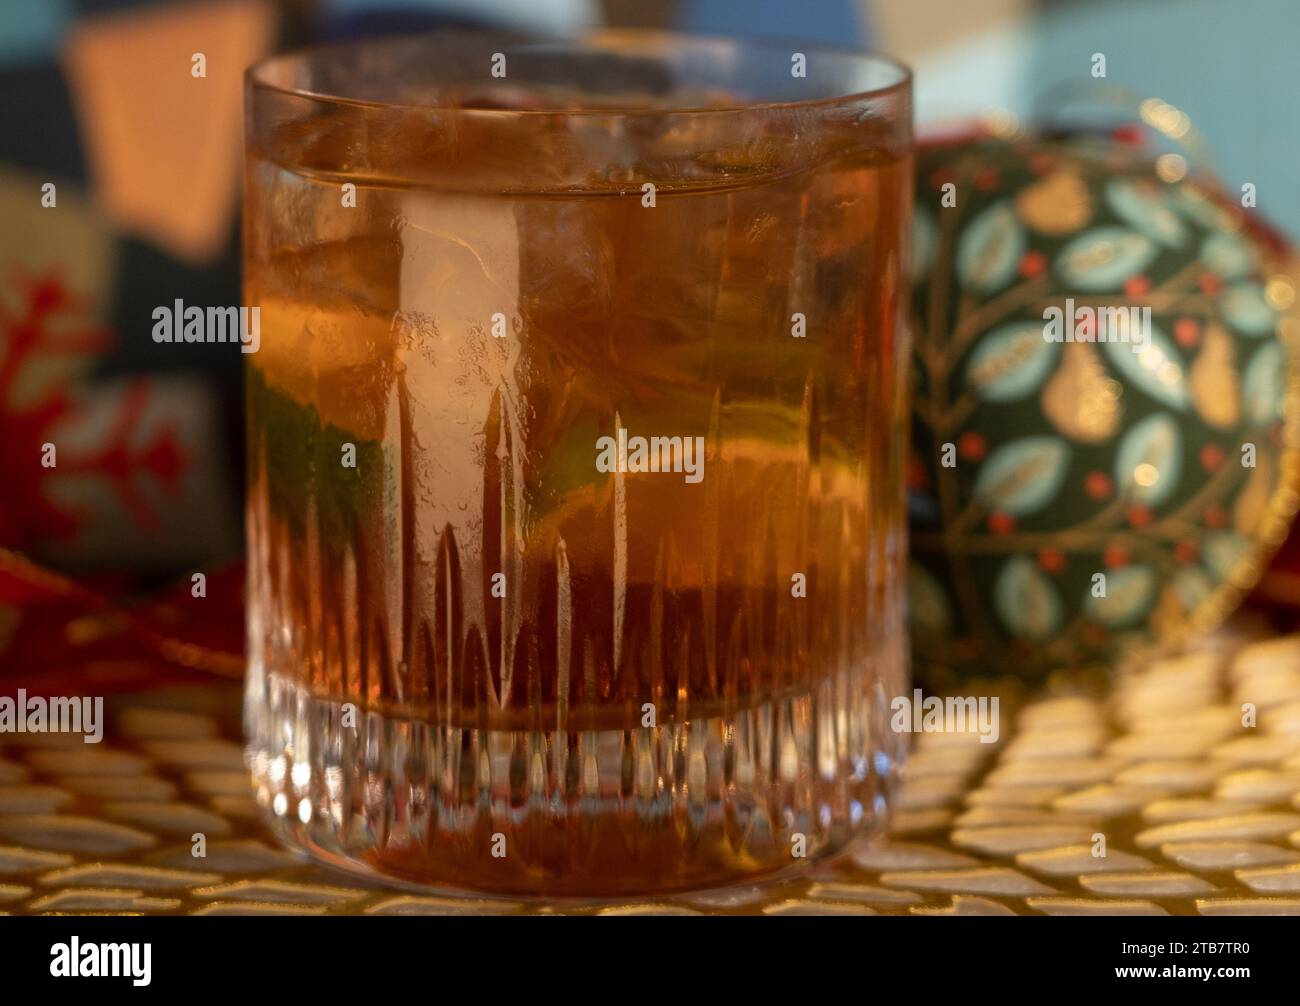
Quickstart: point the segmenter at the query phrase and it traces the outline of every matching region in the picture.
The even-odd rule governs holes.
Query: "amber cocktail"
[[[337,864],[407,881],[538,895],[615,895],[716,884],[821,858],[881,824],[892,792],[899,739],[888,730],[889,698],[905,691],[903,455],[907,340],[903,323],[911,163],[909,78],[892,62],[852,54],[641,33],[604,33],[562,44],[447,35],[345,47],[274,59],[249,72],[245,227],[246,303],[261,307],[261,348],[248,361],[249,751],[258,796],[283,838]]]

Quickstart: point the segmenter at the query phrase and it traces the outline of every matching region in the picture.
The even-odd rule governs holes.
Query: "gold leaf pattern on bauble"
[[[1263,452],[1257,452],[1256,465],[1250,472],[1246,485],[1233,505],[1233,525],[1238,532],[1244,535],[1253,535],[1265,519],[1276,481],[1272,456]]]
[[[1083,228],[1093,217],[1093,204],[1088,188],[1080,176],[1075,171],[1061,169],[1026,187],[1015,199],[1016,212],[1027,226],[1041,233],[1052,235],[1066,234]]]
[[[1043,389],[1041,400],[1042,410],[1058,431],[1073,440],[1086,443],[1102,442],[1113,436],[1122,418],[1121,388],[1117,382],[1109,377],[1090,343],[1073,342],[1064,344],[1061,364]]]
[[[1189,382],[1193,404],[1208,425],[1227,430],[1239,423],[1241,415],[1240,382],[1236,366],[1233,340],[1222,326],[1211,324],[1205,330],[1204,343],[1191,368]]]

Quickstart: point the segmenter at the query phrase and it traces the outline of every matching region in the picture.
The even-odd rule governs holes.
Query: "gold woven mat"
[[[295,858],[275,847],[260,824],[241,758],[238,690],[224,683],[119,698],[110,704],[110,731],[101,745],[63,736],[0,734],[0,910],[11,913],[288,914],[668,913],[865,914],[1300,914],[1300,636],[1249,642],[1225,633],[1194,652],[1133,670],[1099,698],[1069,683],[1003,708],[1000,742],[981,745],[973,735],[922,734],[907,765],[901,804],[890,839],[785,881],[641,901],[550,905],[475,898],[467,895],[419,896],[373,887]],[[191,856],[193,834],[206,835],[207,858]],[[1243,728],[1244,703],[1255,709],[1256,726]]]

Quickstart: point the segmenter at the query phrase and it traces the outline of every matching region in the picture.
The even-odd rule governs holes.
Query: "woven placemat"
[[[277,849],[261,824],[241,756],[238,688],[224,682],[115,697],[109,704],[110,730],[99,746],[60,735],[0,735],[0,913],[280,914],[687,913],[800,914],[1300,914],[1300,636],[1250,641],[1228,632],[1188,653],[1134,668],[1100,691],[1067,681],[1026,697],[1008,680],[998,743],[980,743],[973,734],[920,734],[907,765],[900,804],[889,839],[781,881],[636,901],[544,903],[477,898],[461,892],[432,897],[373,887]],[[193,834],[206,835],[206,858],[191,855]]]

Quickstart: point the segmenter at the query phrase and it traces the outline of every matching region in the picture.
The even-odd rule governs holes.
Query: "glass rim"
[[[785,112],[862,103],[909,94],[913,80],[912,70],[906,63],[881,51],[790,39],[699,34],[661,29],[599,27],[558,37],[513,35],[498,29],[446,28],[406,35],[388,35],[357,40],[320,43],[295,48],[267,56],[245,68],[245,87],[258,92],[274,94],[327,106],[375,110],[435,112],[444,115],[534,118],[557,117],[600,117],[629,120],[678,116],[704,116],[742,113]],[[799,100],[747,100],[715,105],[664,104],[640,106],[592,106],[517,108],[482,108],[435,101],[415,103],[364,98],[322,90],[290,86],[271,79],[273,70],[323,54],[450,37],[493,39],[513,42],[518,49],[540,51],[554,47],[570,47],[577,51],[595,41],[653,40],[661,45],[710,47],[727,46],[739,49],[825,55],[859,67],[872,66],[888,70],[894,78],[879,86]]]

